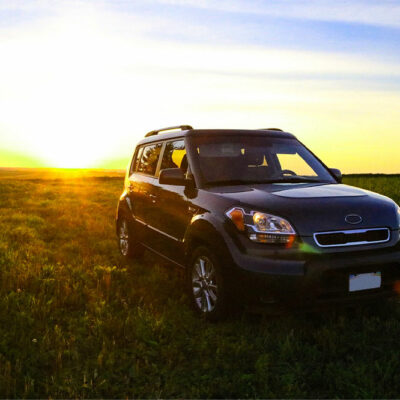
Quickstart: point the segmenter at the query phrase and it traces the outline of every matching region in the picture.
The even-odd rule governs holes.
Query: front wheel
[[[228,313],[229,304],[226,281],[217,256],[205,246],[200,246],[195,250],[188,266],[187,279],[189,294],[193,306],[196,312],[211,321],[215,321],[224,319]]]
[[[118,238],[119,248],[121,255],[127,259],[140,258],[144,252],[144,248],[136,241],[135,241],[130,229],[129,224],[126,218],[122,217],[121,218],[118,223]]]

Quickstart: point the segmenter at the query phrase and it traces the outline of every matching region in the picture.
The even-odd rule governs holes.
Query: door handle
[[[156,203],[157,196],[153,194],[149,193],[151,194],[148,195],[151,200],[153,204]]]

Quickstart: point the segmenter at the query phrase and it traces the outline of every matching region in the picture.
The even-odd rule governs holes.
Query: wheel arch
[[[117,235],[118,233],[118,226],[120,218],[123,216],[129,219],[133,217],[132,216],[126,195],[122,195],[118,202],[115,218],[115,225]]]
[[[196,247],[203,245],[208,247],[219,256],[226,258],[227,256],[230,262],[231,258],[228,247],[223,237],[215,223],[203,217],[199,217],[192,222],[185,233],[184,244],[185,260],[189,261],[191,254]]]

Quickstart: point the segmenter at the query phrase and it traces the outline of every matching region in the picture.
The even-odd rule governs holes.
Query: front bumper
[[[396,248],[336,254],[322,255],[316,255],[295,259],[284,259],[280,258],[244,255],[235,261],[235,265],[232,282],[233,288],[237,296],[242,297],[247,302],[268,303],[266,304],[277,303],[299,306],[303,305],[308,306],[315,305],[319,303],[342,302],[352,302],[371,299],[382,296],[400,295],[400,249]],[[369,273],[370,272],[381,272],[381,286],[376,289],[371,289],[349,292],[349,278],[351,274]]]

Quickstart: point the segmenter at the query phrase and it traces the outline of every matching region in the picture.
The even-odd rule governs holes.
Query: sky
[[[0,167],[125,168],[136,144],[148,131],[169,125],[189,124],[197,128],[256,128],[278,127],[294,134],[330,167],[341,169],[343,173],[400,173],[400,0],[335,1],[257,0],[98,0],[88,1],[28,0],[0,0]]]

